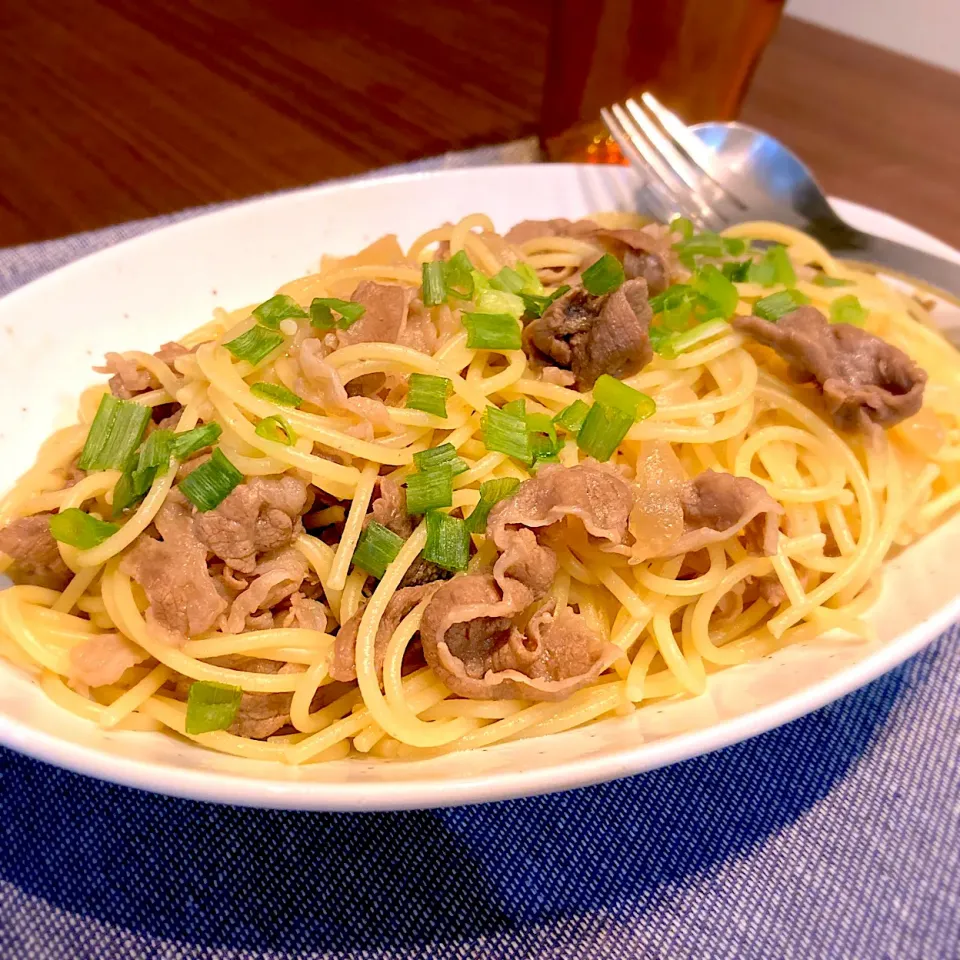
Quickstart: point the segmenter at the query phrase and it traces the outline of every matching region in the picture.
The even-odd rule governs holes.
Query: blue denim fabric
[[[271,958],[385,958],[642,958],[646,960],[874,958],[960,958],[960,632],[955,628],[932,647],[858,693],[752,741],[660,771],[566,794],[453,810],[362,815],[297,813],[238,809],[160,797],[96,781],[0,749],[0,958],[56,958]],[[0,253],[0,293],[72,257],[161,221]]]

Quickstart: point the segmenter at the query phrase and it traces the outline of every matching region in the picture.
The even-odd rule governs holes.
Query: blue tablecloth
[[[308,814],[228,808],[155,796],[81,777],[0,749],[0,958],[45,958],[337,958],[633,958],[660,959],[960,958],[960,633],[956,628],[919,656],[861,691],[792,724],[743,744],[657,772],[571,793],[455,810],[362,815]],[[0,294],[89,251],[167,222],[160,219],[0,252]],[[441,166],[503,161],[503,149],[432,161]]]

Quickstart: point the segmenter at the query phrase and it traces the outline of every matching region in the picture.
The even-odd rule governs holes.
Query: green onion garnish
[[[481,421],[484,443],[488,450],[504,453],[528,464],[532,462],[530,438],[525,415],[518,416],[490,405],[484,413]]]
[[[717,315],[723,318],[733,317],[739,301],[739,295],[735,286],[716,266],[709,264],[698,270],[692,282],[692,286],[708,303],[699,311],[701,320],[713,319]]]
[[[407,398],[405,404],[407,408],[420,410],[443,418],[447,418],[446,399],[452,388],[452,381],[448,378],[425,374],[411,373],[409,377]]]
[[[432,511],[426,515],[427,535],[426,543],[422,554],[424,559],[446,570],[456,572],[466,570],[469,561],[470,537],[464,521],[438,511]]]
[[[445,463],[424,472],[411,473],[406,479],[406,510],[409,515],[419,515],[436,508],[452,506],[453,487],[452,482],[452,469],[450,463]]]
[[[698,255],[718,258],[726,255],[733,256],[740,256],[746,248],[746,242],[739,238],[726,238],[712,232],[704,232],[699,234],[694,234],[678,242],[674,247],[681,255],[690,256]]]
[[[578,399],[562,410],[553,418],[556,425],[566,430],[570,433],[576,435],[581,428],[589,410],[588,404],[584,401]]]
[[[582,282],[585,289],[590,293],[596,295],[608,294],[616,290],[623,284],[625,277],[623,266],[617,258],[610,254],[604,254],[601,258],[584,270],[582,274]]]
[[[514,495],[520,487],[520,479],[510,477],[486,481],[480,485],[480,499],[475,508],[465,522],[469,533],[483,533],[486,527],[488,516],[493,506],[500,501]]]
[[[259,382],[252,385],[250,389],[253,395],[281,405],[296,408],[303,402],[301,397],[281,385]]]
[[[723,275],[732,282],[738,283],[747,281],[752,261],[745,260],[743,261],[730,261],[723,263],[721,268]]]
[[[522,275],[518,272],[509,267],[505,266],[494,276],[490,278],[490,285],[493,289],[515,294],[519,294],[526,287],[526,281]]]
[[[99,519],[77,508],[68,508],[51,516],[49,520],[50,531],[55,540],[83,550],[92,548],[103,542],[119,530],[119,526]]]
[[[221,435],[222,429],[218,423],[208,423],[179,434],[174,435],[172,452],[174,457],[181,461],[188,459],[191,455],[204,448],[213,445]]]
[[[601,462],[609,460],[634,423],[634,419],[622,411],[596,401],[591,407],[577,436],[577,445],[586,454]]]
[[[526,400],[522,397],[506,403],[502,406],[501,410],[506,413],[516,417],[526,418]]]
[[[254,367],[285,342],[285,338],[279,333],[257,324],[236,338],[223,345],[239,360],[246,361]]]
[[[527,262],[519,262],[515,269],[516,273],[520,275],[524,282],[524,286],[520,292],[532,295],[540,295],[544,293],[544,287],[535,270]]]
[[[809,303],[809,298],[796,289],[787,289],[772,294],[757,301],[754,306],[754,314],[762,318],[774,322],[783,316],[793,311],[803,304]]]
[[[242,688],[211,681],[199,681],[192,683],[188,691],[185,730],[188,735],[195,735],[228,729],[234,720],[242,698]]]
[[[862,305],[857,297],[853,295],[845,295],[832,301],[830,305],[830,323],[843,323],[860,327],[864,327],[868,311]]]
[[[252,311],[252,315],[257,318],[259,324],[271,329],[277,329],[282,321],[287,318],[306,318],[308,314],[291,296],[278,294],[262,303]]]
[[[108,393],[102,397],[78,462],[78,467],[83,470],[123,469],[141,441],[151,416],[151,409],[143,404],[119,399]]]
[[[255,427],[255,433],[262,438],[286,446],[292,446],[296,443],[297,435],[287,421],[279,415],[274,415],[261,420]]]
[[[437,306],[443,304],[447,298],[447,290],[444,272],[444,264],[441,260],[422,263],[422,298],[425,306]]]
[[[694,227],[692,222],[687,218],[678,216],[669,222],[669,230],[673,233],[678,233],[682,240],[688,240],[694,236]]]
[[[750,264],[747,269],[746,281],[767,287],[779,284],[789,287],[796,283],[796,274],[785,247],[779,243],[768,248],[761,259]]]
[[[519,294],[525,306],[525,311],[524,316],[531,318],[537,318],[542,317],[547,308],[557,299],[567,293],[571,288],[567,285],[562,285],[549,295]]]
[[[393,532],[372,519],[363,530],[352,559],[353,564],[378,579],[382,578],[388,566],[396,557],[404,543],[403,539]]]
[[[436,447],[418,452],[413,455],[414,462],[420,471],[426,471],[442,465],[450,465],[453,477],[469,470],[467,463],[457,455],[456,450],[452,443],[445,443]]]
[[[179,488],[200,512],[204,512],[214,509],[243,481],[243,475],[227,458],[219,448],[215,448],[210,459],[195,469],[180,482]]]
[[[310,322],[312,326],[321,330],[330,330],[336,327],[342,330],[346,330],[366,313],[366,307],[362,304],[337,298],[313,298],[310,307]]]
[[[476,301],[477,313],[485,315],[509,315],[515,319],[519,319],[524,313],[526,308],[524,299],[519,295],[509,292],[493,289],[488,289],[481,292]]]
[[[521,329],[516,317],[508,314],[463,313],[462,322],[468,333],[467,347],[473,349],[504,350],[521,350]]]
[[[474,287],[473,266],[465,251],[461,250],[443,264],[443,277],[448,295],[458,299],[471,300],[474,294]]]
[[[528,432],[531,434],[531,445],[534,463],[546,461],[558,461],[558,454],[562,445],[558,439],[555,426],[551,418],[545,414],[531,413],[526,418]]]
[[[656,405],[651,397],[606,374],[602,374],[597,380],[593,389],[593,396],[596,401],[607,406],[618,410],[631,417],[634,422],[638,422],[651,416],[656,411]]]
[[[670,333],[664,337],[656,337],[656,328],[650,328],[651,342],[656,352],[668,359],[673,359],[678,355],[691,349],[729,330],[730,326],[726,319],[716,318],[686,331]]]
[[[167,468],[173,451],[174,435],[171,431],[163,430],[155,430],[148,438],[141,449],[137,466],[132,473],[132,486],[134,494],[139,497],[144,495],[152,484],[158,472]],[[113,512],[116,513],[116,505]]]
[[[813,278],[812,282],[817,285],[823,287],[840,287],[852,285],[853,281],[841,278],[830,276],[824,273],[819,273]]]

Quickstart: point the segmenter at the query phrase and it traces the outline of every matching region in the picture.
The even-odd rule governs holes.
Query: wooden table
[[[458,148],[515,139],[536,131],[550,0],[422,0],[415,4],[365,0],[346,4],[295,0],[33,0],[0,5],[0,246],[38,240],[192,206],[300,185]],[[960,77],[787,18],[764,57],[742,118],[777,135],[808,161],[829,191],[891,212],[960,245]]]

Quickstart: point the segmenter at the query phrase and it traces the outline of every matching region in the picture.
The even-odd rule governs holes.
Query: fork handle
[[[916,278],[946,294],[950,298],[956,300],[960,297],[960,264],[942,258],[896,242],[859,231],[842,224],[811,223],[807,230],[838,257],[871,264],[881,267],[890,272],[901,274],[907,279]]]

